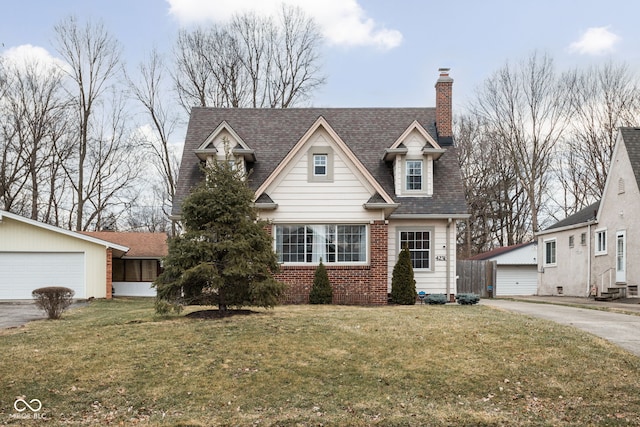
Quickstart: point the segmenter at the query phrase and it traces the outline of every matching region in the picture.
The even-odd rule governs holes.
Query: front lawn
[[[221,320],[195,320],[182,317],[155,317],[152,299],[118,299],[111,301],[93,301],[89,306],[65,313],[61,321],[35,321],[22,328],[0,331],[0,424],[31,425],[65,425],[148,425],[175,426],[246,425],[310,426],[325,425],[384,426],[407,425],[417,426],[640,425],[640,359],[598,338],[567,327],[482,306],[401,306],[373,307],[323,306],[285,306]],[[28,408],[19,413],[13,406],[17,399],[38,399],[43,405],[36,418]]]

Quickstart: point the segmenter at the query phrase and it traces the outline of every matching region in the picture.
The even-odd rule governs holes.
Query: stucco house
[[[638,285],[640,281],[640,263],[637,258],[640,248],[640,228],[637,215],[640,210],[640,128],[627,128],[619,130],[603,194],[600,201],[538,233],[539,270],[538,293],[542,295],[556,295],[587,296],[592,295],[603,298],[623,296],[631,297],[638,296]]]
[[[75,290],[75,299],[102,298],[111,298],[111,270],[113,257],[122,257],[129,249],[125,246],[60,228],[0,210],[0,300],[32,300],[31,292],[37,288],[49,286],[62,286]]]
[[[168,254],[167,237],[166,233],[98,231],[100,232],[82,232],[83,234],[123,246],[129,247],[128,251],[120,256],[113,257],[112,268],[112,278],[113,296],[156,297],[156,290],[153,286],[153,282],[162,271],[162,259]]]
[[[436,84],[436,108],[319,108],[253,109],[193,108],[188,126],[172,214],[179,221],[182,201],[203,177],[200,166],[209,161],[224,161],[226,144],[236,166],[250,172],[247,183],[255,192],[255,205],[261,218],[269,220],[274,249],[282,266],[278,279],[289,285],[285,298],[286,303],[307,303],[315,269],[321,257],[326,266],[334,291],[334,303],[355,304],[386,304],[393,270],[400,248],[407,244],[411,253],[418,291],[446,294],[453,298],[456,288],[456,221],[468,215],[452,131],[451,98],[453,81],[443,68]]]
[[[537,295],[537,281],[538,277],[537,268],[537,241],[523,243],[496,248],[490,251],[482,253],[470,258],[470,260],[489,261],[496,261],[496,268],[495,287],[493,290],[495,296],[516,296]]]

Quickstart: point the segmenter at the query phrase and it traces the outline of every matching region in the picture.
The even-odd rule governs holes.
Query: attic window
[[[332,148],[327,146],[319,147],[321,146],[315,146],[310,148],[308,155],[308,182],[333,182],[333,166],[334,156]]]
[[[625,185],[623,177],[618,180],[618,194],[623,194],[625,191]]]
[[[327,174],[328,158],[327,154],[313,154],[313,161],[314,165],[313,167],[314,171],[313,172],[314,176],[326,176]]]

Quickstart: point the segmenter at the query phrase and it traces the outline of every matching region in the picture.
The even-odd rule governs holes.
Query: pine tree
[[[332,289],[326,269],[321,259],[319,264],[315,271],[314,280],[311,291],[310,290],[309,300],[310,304],[332,304]]]
[[[415,304],[416,300],[416,282],[414,278],[414,274],[409,249],[405,246],[400,253],[398,260],[393,270],[391,298],[393,303],[399,304],[410,305]]]
[[[277,257],[273,250],[271,238],[265,229],[266,222],[257,220],[257,214],[252,204],[253,192],[246,184],[246,175],[226,161],[214,163],[204,169],[205,179],[185,200],[182,207],[184,234],[169,240],[169,253],[165,260],[165,269],[155,282],[159,299],[175,302],[182,297],[187,304],[218,305],[219,310],[225,311],[230,307],[239,307],[246,305],[272,307],[277,304],[285,285],[274,280],[273,273],[278,271]]]

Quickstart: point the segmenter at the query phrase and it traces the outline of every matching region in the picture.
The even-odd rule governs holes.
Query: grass
[[[286,306],[222,320],[193,320],[182,317],[155,317],[151,299],[118,299],[111,301],[93,301],[89,306],[65,313],[61,321],[37,321],[20,328],[0,332],[0,424],[41,425],[42,419],[19,418],[13,406],[16,399],[39,399],[48,425],[127,425],[194,426],[227,425],[327,426],[336,425],[367,426],[509,426],[640,425],[640,359],[598,338],[565,326],[480,306],[413,306],[365,307],[329,306]]]

